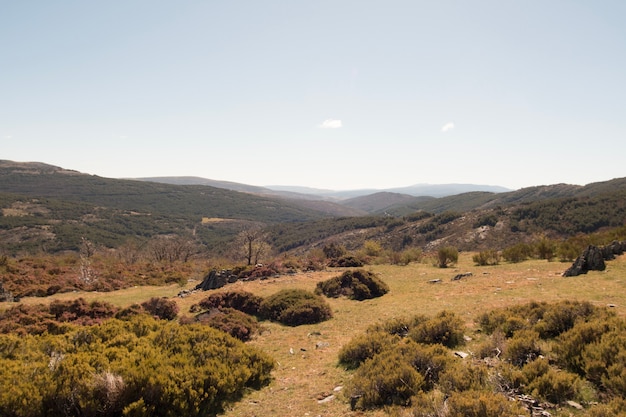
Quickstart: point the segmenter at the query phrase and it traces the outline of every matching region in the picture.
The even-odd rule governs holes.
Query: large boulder
[[[563,274],[564,277],[570,277],[585,274],[589,271],[593,270],[596,271],[603,271],[606,267],[605,263],[604,250],[593,245],[589,245],[585,250]]]
[[[231,270],[211,270],[205,277],[202,282],[195,287],[195,290],[201,290],[205,291],[220,288],[224,286],[228,283],[236,282],[237,276],[233,274]]]

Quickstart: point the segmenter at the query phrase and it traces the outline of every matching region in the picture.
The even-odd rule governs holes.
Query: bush
[[[420,391],[424,383],[424,379],[420,373],[408,363],[402,351],[396,348],[384,350],[384,354],[379,354],[367,360],[359,367],[349,385],[348,390],[352,398],[358,398],[355,408],[368,409],[390,405],[409,405],[411,398]]]
[[[339,363],[350,369],[358,368],[362,363],[378,354],[384,350],[388,349],[400,340],[398,336],[394,336],[388,333],[381,331],[376,331],[369,333],[363,334],[356,337],[343,346],[339,353]]]
[[[564,371],[549,368],[545,373],[529,381],[527,388],[525,389],[530,395],[541,398],[555,404],[560,404],[568,400],[574,400],[579,398],[581,389],[583,385],[583,381],[577,375]]]
[[[455,264],[458,260],[458,250],[455,248],[450,246],[446,246],[439,249],[437,253],[438,266],[441,268],[447,268],[451,264]]]
[[[246,291],[230,291],[228,292],[221,292],[212,294],[199,303],[200,307],[208,310],[214,308],[222,309],[225,308],[232,308],[247,314],[255,316],[259,316],[259,309],[262,302],[262,298]]]
[[[233,308],[224,308],[208,313],[202,313],[196,316],[191,322],[198,322],[222,331],[242,341],[248,341],[254,333],[258,331],[260,326],[256,320],[251,316]]]
[[[296,326],[304,324],[313,324],[327,320],[332,317],[332,312],[329,305],[319,296],[304,290],[294,289],[289,290],[283,290],[263,300],[260,306],[259,312],[262,318],[276,321],[289,326]]]
[[[533,250],[531,246],[525,243],[519,243],[515,245],[507,248],[502,251],[502,256],[506,261],[514,263],[518,263],[526,260],[532,256]]]
[[[435,385],[439,382],[440,374],[443,372],[453,363],[454,359],[449,351],[441,345],[429,345],[419,344],[409,339],[398,345],[400,350],[401,349],[405,358],[424,378],[424,389],[427,390],[433,389]]]
[[[532,330],[519,330],[507,343],[504,352],[504,359],[508,361],[512,364],[518,367],[522,367],[527,363],[532,362],[542,353],[538,346],[539,338],[539,334]]]
[[[444,310],[433,317],[417,325],[409,331],[408,336],[415,341],[419,343],[434,344],[440,344],[451,348],[464,343],[464,323],[455,313]]]
[[[504,395],[486,391],[466,391],[462,392],[456,392],[452,394],[448,400],[448,412],[447,417],[517,417],[521,415],[527,415],[527,413],[518,403],[510,401]]]
[[[354,271],[346,271],[340,276],[318,283],[316,287],[315,293],[319,295],[323,294],[329,297],[338,297],[342,295],[351,299],[360,300],[369,299],[382,296],[389,291],[389,287],[373,273],[362,270],[356,270]]]
[[[577,321],[583,321],[590,317],[596,313],[596,309],[590,302],[566,301],[568,300],[551,305],[546,310],[541,321],[534,326],[543,339],[555,337],[573,328]]]
[[[488,388],[489,382],[489,371],[484,363],[471,364],[457,362],[447,367],[439,376],[439,385],[443,391],[449,394],[455,391],[458,392],[472,390],[483,390]]]
[[[18,338],[13,335],[0,335],[0,364],[3,376],[0,380],[0,415],[9,417],[78,416],[178,416],[201,417],[220,414],[225,407],[240,399],[250,388],[259,388],[270,380],[274,361],[264,353],[233,338],[222,332],[198,325],[181,326],[177,323],[156,320],[146,314],[123,321],[112,319],[100,325],[79,328],[63,336],[46,335]]]
[[[174,320],[177,315],[179,310],[178,306],[175,301],[168,299],[164,297],[153,297],[147,301],[140,304],[145,310],[145,311],[152,315],[164,320]]]
[[[487,266],[498,265],[500,260],[500,253],[496,250],[485,250],[487,251],[482,251],[472,257],[473,262],[479,266]]]
[[[329,263],[329,267],[363,267],[363,262],[356,257],[350,255],[346,255],[336,259],[332,259]]]

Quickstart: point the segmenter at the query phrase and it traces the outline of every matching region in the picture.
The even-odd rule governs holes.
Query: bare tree
[[[236,245],[239,249],[236,251],[243,253],[243,256],[247,262],[247,265],[257,264],[261,258],[270,252],[270,246],[267,241],[267,235],[258,227],[251,227],[243,230],[238,236]]]
[[[175,235],[170,235],[166,236],[157,236],[150,241],[149,247],[149,251],[153,259],[158,262],[166,262],[173,263],[177,261],[187,262],[194,252],[195,246],[192,241],[184,237]]]

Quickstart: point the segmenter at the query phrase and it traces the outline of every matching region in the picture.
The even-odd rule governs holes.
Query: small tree
[[[245,229],[239,233],[236,244],[239,249],[236,249],[241,252],[248,265],[257,264],[261,258],[270,252],[270,246],[267,242],[267,235],[262,231],[260,227],[251,227]]]
[[[447,268],[451,264],[458,262],[458,250],[451,246],[440,247],[437,254],[438,264],[439,268]]]

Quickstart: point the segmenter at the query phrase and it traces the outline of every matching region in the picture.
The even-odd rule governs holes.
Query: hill
[[[589,233],[609,227],[624,226],[626,217],[626,179],[622,178],[580,186],[564,184],[546,185],[499,193],[479,191],[443,197],[416,197],[401,193],[381,192],[345,200],[340,204],[328,200],[259,195],[255,187],[243,192],[205,185],[203,179],[186,178],[179,181],[200,183],[184,185],[145,181],[103,178],[41,163],[22,163],[0,160],[0,235],[5,251],[77,250],[83,238],[112,249],[131,239],[146,241],[157,236],[169,235],[188,236],[208,252],[223,252],[236,235],[244,229],[259,228],[264,230],[272,247],[280,253],[290,251],[301,253],[334,241],[356,249],[372,239],[389,249],[398,250],[413,247],[429,250],[444,244],[450,244],[462,250],[500,249],[519,242],[526,242],[541,236],[563,239],[582,233]]]
[[[354,210],[326,202],[313,202],[309,208],[300,201],[266,197],[202,185],[175,185],[149,182],[103,178],[41,163],[18,163],[10,161],[0,161],[0,232],[10,248],[41,246],[44,240],[48,250],[76,249],[81,237],[87,237],[100,244],[112,247],[117,246],[130,237],[148,238],[155,235],[172,233],[194,235],[205,245],[215,245],[251,224],[265,225],[275,223],[317,220],[339,214],[348,215],[361,214]],[[203,226],[202,219],[228,219]]]

